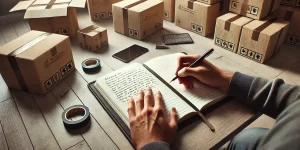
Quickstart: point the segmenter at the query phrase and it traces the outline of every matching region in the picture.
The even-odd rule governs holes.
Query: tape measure
[[[95,58],[91,58],[84,60],[82,63],[82,67],[84,72],[89,73],[91,73],[99,71],[101,68],[101,64],[99,59]]]
[[[66,109],[62,114],[62,118],[64,125],[67,129],[77,129],[82,127],[88,124],[90,120],[90,115],[89,108],[83,105],[75,105]],[[83,115],[83,117],[78,120],[72,120],[69,118],[76,115]]]

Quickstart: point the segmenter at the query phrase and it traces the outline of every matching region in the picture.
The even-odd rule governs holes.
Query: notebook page
[[[140,64],[136,63],[129,66],[113,72],[98,79],[95,84],[97,88],[103,93],[111,100],[110,103],[114,105],[114,109],[117,109],[122,116],[124,121],[128,123],[128,115],[127,111],[128,107],[128,99],[132,98],[136,99],[138,95],[139,90],[143,89],[147,89],[149,87],[153,88],[153,92],[157,92],[159,90],[162,94],[164,100],[165,110],[171,110],[172,106],[176,108],[178,112],[179,118],[181,118],[195,110],[192,108],[182,100],[174,93],[169,88],[153,75],[145,68]]]
[[[225,94],[221,91],[217,89],[212,88],[200,82],[195,81],[194,84],[194,89],[187,89],[176,80],[169,84],[180,93],[200,110],[207,104],[213,101],[218,100],[219,100],[225,97]],[[152,59],[149,61],[145,63],[145,64],[160,76],[168,83],[175,77],[175,73],[177,65],[177,58],[181,55],[185,55],[180,53],[175,53],[177,54],[172,54],[159,57]]]

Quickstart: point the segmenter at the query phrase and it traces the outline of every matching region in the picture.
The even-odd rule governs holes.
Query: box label
[[[247,5],[246,4],[235,1],[232,1],[231,6],[229,6],[233,9],[237,9],[241,7],[241,10],[246,10],[247,14],[253,15],[256,16],[259,14],[259,7],[255,6]]]
[[[263,55],[254,51],[250,50],[246,48],[241,47],[241,48],[238,54],[240,54],[240,55],[255,61],[257,62],[261,62],[262,58]]]
[[[233,52],[235,47],[236,46],[232,43],[222,39],[216,37],[215,40],[215,45],[219,46],[220,47]]]
[[[202,34],[203,32],[203,27],[200,25],[196,25],[198,24],[191,23],[191,31],[198,33],[198,34]]]
[[[64,35],[69,35],[69,28],[67,27],[64,28],[54,29],[54,33]]]
[[[184,7],[181,5],[179,5],[178,8],[179,9],[183,11],[185,11],[189,13],[194,14],[196,12],[191,9]]]
[[[60,69],[61,76],[63,77],[67,74],[72,70],[73,70],[74,67],[73,62],[74,61],[71,61],[68,63]]]
[[[285,43],[286,43],[291,45],[300,46],[300,36],[298,36],[287,34],[286,38],[285,39]]]

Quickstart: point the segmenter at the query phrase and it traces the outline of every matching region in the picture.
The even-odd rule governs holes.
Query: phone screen
[[[113,57],[118,59],[126,63],[127,63],[136,58],[149,51],[147,48],[142,47],[138,45],[133,45],[113,55]]]

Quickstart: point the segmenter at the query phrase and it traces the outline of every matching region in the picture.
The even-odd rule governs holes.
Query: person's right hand
[[[205,60],[199,63],[197,67],[192,68],[188,68],[188,66],[198,59],[201,55],[183,55],[178,58],[178,64],[177,69],[175,74],[179,76],[179,83],[184,85],[187,88],[194,88],[193,82],[194,78],[205,84],[209,86],[222,89],[226,91],[228,91],[229,86],[231,79],[233,75],[233,72],[224,71],[219,69],[207,61]]]

